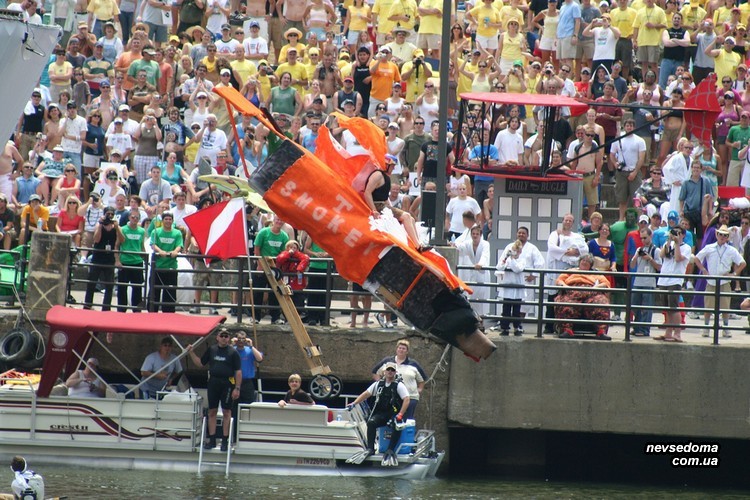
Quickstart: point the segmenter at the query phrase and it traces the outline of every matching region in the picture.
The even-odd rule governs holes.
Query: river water
[[[442,478],[420,481],[365,478],[308,478],[244,475],[233,475],[226,479],[222,473],[203,474],[200,478],[197,474],[71,468],[58,466],[42,466],[34,469],[44,476],[47,496],[66,496],[70,499],[108,500],[113,499],[157,499],[162,500],[273,498],[295,499],[432,499],[519,499],[523,498],[546,499],[590,498],[603,499],[628,499],[683,498],[688,499],[727,498],[748,499],[747,492],[710,490],[673,487],[665,488],[636,485],[589,484],[543,481],[509,481],[484,477],[462,478]]]

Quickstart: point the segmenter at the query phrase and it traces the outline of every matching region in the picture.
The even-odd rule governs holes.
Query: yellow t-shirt
[[[683,25],[687,28],[691,28],[695,23],[700,24],[705,18],[707,14],[705,10],[696,4],[695,5],[691,3],[689,6],[684,6],[680,12],[683,17]]]
[[[500,15],[503,29],[507,29],[508,22],[512,19],[516,19],[519,24],[519,31],[524,25],[524,14],[519,8],[515,7],[508,5],[510,6],[504,6],[500,11]]]
[[[308,77],[308,73],[307,66],[299,62],[291,66],[289,63],[280,64],[275,71],[275,75],[280,79],[282,74],[288,71],[291,75],[293,80],[306,80]],[[305,87],[298,83],[291,86],[300,94],[301,98],[306,94]]]
[[[418,8],[415,0],[394,0],[386,17],[390,17],[396,15],[406,15],[410,17],[408,21],[401,20],[395,22],[400,26],[412,32],[418,18]]]
[[[499,29],[497,28],[488,26],[487,23],[497,23],[501,22],[500,12],[493,7],[486,7],[484,3],[483,5],[473,8],[469,12],[473,19],[478,23],[476,33],[481,36],[487,38],[493,37],[498,35]]]
[[[287,63],[287,53],[289,48],[292,44],[287,44],[281,47],[278,63]],[[298,61],[303,60],[306,56],[306,49],[307,49],[306,45],[301,43],[297,43],[294,48],[297,48],[298,57]]]
[[[378,33],[383,34],[387,34],[391,33],[396,24],[395,22],[388,20],[388,14],[395,0],[376,0],[372,8],[372,13],[377,15],[377,22],[375,23]]]
[[[264,100],[270,95],[272,86],[270,78],[266,75],[261,75],[259,72],[256,78],[260,86],[262,93]]]
[[[253,75],[257,74],[257,68],[251,60],[245,59],[242,61],[235,60],[230,62],[231,67],[238,72],[241,78],[243,83],[247,81]]]
[[[526,93],[531,94],[536,94],[536,86],[542,77],[541,71],[537,76],[533,78],[527,75],[526,78],[526,82],[527,88]],[[526,105],[526,116],[529,117],[533,116],[533,111],[534,105]]]
[[[634,27],[639,29],[637,42],[638,46],[659,46],[661,41],[661,34],[663,29],[646,28],[644,24],[649,23],[667,25],[667,20],[664,10],[655,5],[651,8],[644,8],[639,11],[635,19]]]
[[[457,95],[460,101],[460,94],[462,93],[471,92],[473,80],[466,76],[461,73],[459,73],[458,83],[457,88]],[[465,67],[466,71],[471,72],[475,74],[478,73],[478,65],[474,64],[469,61]],[[463,64],[463,59],[457,59],[457,67],[460,68]]]
[[[442,15],[430,15],[426,16],[421,16],[420,19],[419,34],[441,34],[442,30]],[[434,8],[439,9],[442,14],[443,4],[442,0],[422,0],[419,7],[426,8]]]
[[[69,72],[73,70],[72,64],[68,61],[64,61],[62,65],[59,65],[55,62],[51,63],[48,68],[48,74],[58,76],[63,76]],[[54,83],[52,84],[61,87],[67,87],[71,85],[68,83]]]
[[[723,24],[731,21],[732,17],[731,12],[732,8],[728,8],[725,6],[719,8],[714,12],[713,19],[715,27],[717,32],[722,33],[724,32]]]
[[[409,103],[413,104],[419,95],[423,93],[426,81],[427,80],[424,76],[425,71],[423,67],[420,72],[418,80],[415,72],[413,72],[407,80],[405,100]],[[407,61],[401,68],[401,73],[403,74],[408,72],[413,67],[413,63],[411,61]],[[424,66],[432,72],[434,70],[428,62],[424,62]]]
[[[722,48],[719,54],[715,59],[715,71],[717,78],[717,87],[720,87],[723,77],[727,76],[733,79],[735,78],[735,72],[737,67],[741,61],[741,55],[735,52],[728,52]]]
[[[350,18],[349,29],[353,31],[366,31],[368,22],[366,18],[370,15],[371,7],[365,4],[361,8],[354,5],[349,6],[347,10],[348,10]]]
[[[512,62],[518,60],[523,60],[521,47],[524,36],[522,33],[517,33],[515,37],[511,37],[509,32],[505,32],[503,35],[503,47],[501,55],[501,59],[504,61],[508,61]]]
[[[114,0],[91,0],[87,8],[87,12],[93,13],[97,20],[109,21],[120,14],[120,10],[117,4]]]
[[[633,8],[629,7],[623,11],[619,7],[610,11],[611,21],[611,25],[619,29],[622,38],[628,38],[632,37],[634,31],[633,26],[638,12]]]

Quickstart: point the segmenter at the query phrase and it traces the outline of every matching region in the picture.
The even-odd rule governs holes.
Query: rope
[[[438,372],[446,372],[448,365],[447,356],[452,346],[450,344],[446,345],[442,354],[439,360],[436,364],[428,379],[425,383],[430,385],[430,393],[427,404],[428,410],[429,429],[433,429],[433,412],[432,403],[435,387],[435,377]]]

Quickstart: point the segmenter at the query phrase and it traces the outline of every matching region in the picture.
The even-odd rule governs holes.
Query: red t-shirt
[[[605,136],[609,137],[613,137],[617,135],[617,121],[608,118],[598,117],[595,122],[602,126],[605,132]],[[594,108],[597,113],[604,113],[613,116],[622,117],[623,112],[622,108],[609,106],[600,106],[594,105]],[[614,98],[610,100],[606,100],[603,96],[594,101],[595,103],[604,102],[610,104],[616,104],[620,102]]]
[[[76,231],[79,229],[80,223],[84,221],[83,217],[77,214],[72,217],[68,215],[67,211],[63,211],[58,214],[57,221],[57,228],[59,232],[63,232]]]

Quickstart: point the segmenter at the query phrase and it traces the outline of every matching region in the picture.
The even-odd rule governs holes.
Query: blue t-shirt
[[[483,145],[478,145],[473,148],[469,154],[469,160],[485,156],[492,160],[499,160],[499,153],[497,149],[494,145],[482,146]]]
[[[567,38],[574,35],[575,27],[575,20],[582,17],[580,5],[574,1],[572,2],[563,4],[559,14],[559,18],[557,28],[557,38]]]
[[[255,362],[255,358],[252,352],[253,348],[245,345],[242,349],[236,349],[240,357],[241,362],[242,376],[243,381],[248,380],[255,378],[256,371]]]

